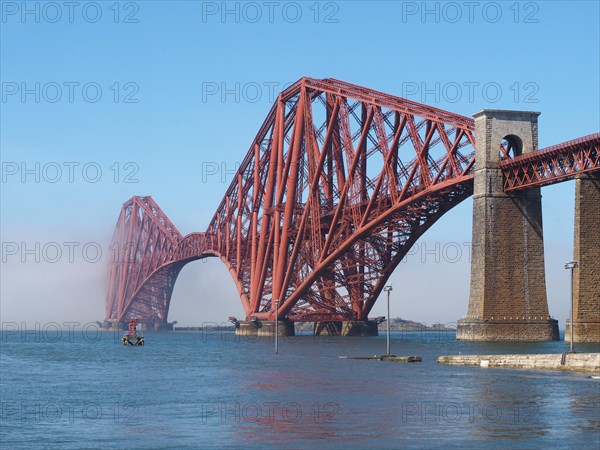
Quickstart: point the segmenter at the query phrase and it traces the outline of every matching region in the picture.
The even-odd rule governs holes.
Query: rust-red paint
[[[235,283],[247,318],[275,319],[274,300],[279,300],[278,316],[298,321],[365,320],[390,275],[418,238],[447,211],[472,194],[475,140],[473,119],[333,79],[319,80],[303,78],[280,94],[259,131],[206,231],[182,236],[151,197],[134,197],[123,205],[112,242],[117,257],[110,267],[105,321],[125,322],[132,318],[147,322],[166,322],[174,284],[181,268],[190,261],[211,256],[223,260]],[[561,181],[579,173],[600,170],[599,149],[600,133],[512,159],[508,149],[501,164],[505,177],[506,192]]]

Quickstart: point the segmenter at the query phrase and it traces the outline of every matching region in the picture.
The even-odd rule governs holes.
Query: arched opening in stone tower
[[[522,154],[523,146],[522,139],[515,135],[511,134],[506,136],[501,140],[500,147],[500,159],[513,158]]]

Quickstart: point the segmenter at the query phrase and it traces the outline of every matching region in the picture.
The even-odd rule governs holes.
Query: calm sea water
[[[393,333],[393,354],[423,356],[423,362],[410,364],[344,359],[339,356],[369,356],[385,352],[385,336],[365,338],[299,336],[280,340],[280,354],[275,356],[272,338],[237,338],[230,332],[194,332],[146,333],[146,347],[122,347],[119,334],[90,330],[86,333],[10,332],[2,333],[0,371],[1,415],[0,447],[5,448],[205,448],[341,448],[348,449],[421,448],[509,448],[513,449],[566,448],[600,448],[600,382],[583,374],[436,365],[436,357],[443,354],[558,352],[565,350],[565,342],[530,344],[457,343],[452,333]],[[598,346],[579,346],[579,351],[599,351]]]

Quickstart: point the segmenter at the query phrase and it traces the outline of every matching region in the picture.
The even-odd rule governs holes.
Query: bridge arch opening
[[[220,326],[225,325],[230,325],[227,319],[230,315],[243,319],[245,315],[235,284],[225,264],[217,257],[205,257],[187,263],[181,270],[175,283],[171,299],[168,317],[169,322],[176,321],[178,327]]]
[[[522,155],[523,147],[523,143],[522,139],[518,136],[513,134],[509,134],[502,138],[500,145],[500,159],[513,158]]]
[[[456,328],[457,319],[465,314],[468,305],[472,250],[471,246],[472,236],[471,224],[465,225],[465,217],[472,215],[472,199],[468,198],[446,212],[426,231],[418,238],[407,253],[395,267],[386,282],[394,287],[390,295],[390,315],[392,319],[399,318],[424,324],[430,326],[441,324],[448,328]],[[369,317],[387,316],[386,293],[381,291]],[[454,339],[454,333],[443,332],[439,335],[440,339]],[[412,329],[410,324],[406,324],[407,330]]]

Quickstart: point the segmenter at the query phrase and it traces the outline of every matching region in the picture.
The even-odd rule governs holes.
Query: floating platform
[[[407,356],[385,355],[381,356],[361,357],[354,357],[350,356],[340,357],[342,359],[370,360],[386,361],[397,362],[409,363],[416,362],[421,362],[423,357],[417,356]]]
[[[561,353],[557,354],[519,354],[497,355],[464,355],[440,356],[437,360],[437,364],[488,367],[500,367],[520,369],[531,369],[585,372],[600,373],[600,353]]]

